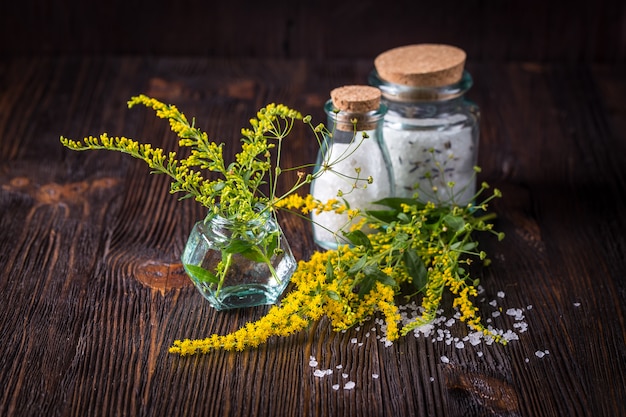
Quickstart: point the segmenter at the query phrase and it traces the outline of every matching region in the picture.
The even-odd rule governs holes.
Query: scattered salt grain
[[[535,352],[535,355],[539,358],[543,358],[545,356],[545,352],[539,350]]]
[[[502,336],[506,341],[519,340],[519,336],[514,332],[510,330],[507,330],[506,332],[502,334]]]
[[[342,373],[342,378],[344,378],[344,379],[348,378],[349,375],[346,373]]]
[[[326,376],[326,372],[327,371],[318,369],[314,371],[314,376],[320,378]]]
[[[357,342],[357,338],[352,338],[351,341],[351,343],[356,344]]]
[[[529,362],[529,358],[525,358],[525,362],[528,363]]]
[[[528,305],[526,308],[528,310],[530,310],[534,307],[532,305]]]
[[[468,335],[468,339],[469,343],[473,346],[479,345],[483,336],[482,332],[475,331],[477,332],[473,332]]]
[[[492,317],[497,317],[501,315],[502,314],[498,311],[494,311],[493,313],[492,311]]]
[[[332,389],[335,390],[339,390],[340,386],[339,384],[334,384],[333,386],[332,384]]]
[[[442,363],[446,363],[446,364],[450,362],[449,358],[447,356],[443,355],[442,355],[440,359]]]
[[[515,320],[520,321],[524,319],[523,311],[520,309],[512,308],[510,308],[506,310],[506,314],[515,318]]]
[[[502,291],[500,291],[497,293],[497,297],[502,298],[506,297],[505,296],[505,293]]]
[[[318,366],[318,362],[314,359],[311,359],[309,362],[309,366],[312,367],[316,367]]]
[[[379,374],[373,373],[372,376],[373,379],[377,379],[379,378]]]
[[[336,366],[336,369],[341,369],[344,367],[340,364]]]
[[[482,351],[478,351],[477,354],[478,357],[482,357],[483,356],[483,352]]]
[[[354,388],[356,384],[352,381],[348,381],[344,386],[344,390],[350,390]]]
[[[513,327],[517,329],[520,333],[526,332],[528,329],[528,324],[525,322],[518,322],[513,324]]]
[[[574,304],[575,307],[580,307],[581,305],[581,303],[577,302],[575,303]]]
[[[497,300],[493,300],[489,302],[489,305],[493,306],[491,307],[496,307],[497,303]]]
[[[435,378],[434,377],[430,377],[430,382],[434,382]]]
[[[465,347],[463,342],[461,341],[460,341],[456,343],[455,346],[458,349],[464,349],[464,347]]]

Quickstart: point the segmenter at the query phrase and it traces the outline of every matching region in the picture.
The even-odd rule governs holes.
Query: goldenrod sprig
[[[150,167],[151,172],[165,174],[171,177],[170,193],[183,193],[183,198],[193,198],[204,206],[214,215],[218,215],[233,225],[231,239],[235,242],[247,242],[230,246],[222,252],[223,258],[214,271],[206,271],[196,265],[186,265],[204,276],[213,285],[220,289],[229,271],[232,256],[237,253],[265,263],[270,271],[275,275],[270,259],[281,250],[275,233],[268,234],[260,243],[255,237],[260,235],[265,224],[261,220],[269,213],[274,216],[279,202],[311,182],[314,175],[299,172],[309,169],[310,165],[290,168],[299,171],[296,181],[282,195],[277,195],[279,178],[284,169],[280,166],[284,140],[292,131],[296,120],[302,120],[310,128],[319,141],[327,130],[322,123],[313,128],[310,116],[304,117],[297,111],[284,105],[271,103],[260,109],[250,121],[250,127],[242,129],[241,149],[228,164],[224,159],[223,152],[224,144],[211,140],[208,134],[195,126],[195,119],[190,123],[186,116],[174,105],[166,104],[145,95],[137,95],[128,101],[129,108],[142,105],[155,111],[157,117],[168,121],[171,129],[179,138],[178,146],[190,148],[189,156],[177,159],[177,154],[123,137],[109,137],[105,132],[98,137],[89,136],[81,142],[61,137],[61,143],[71,149],[79,151],[100,149],[123,152],[143,161]],[[249,230],[256,227],[260,230]]]
[[[345,235],[352,245],[324,252],[315,252],[309,261],[301,261],[291,280],[296,286],[282,301],[280,307],[273,307],[266,316],[233,333],[224,336],[214,335],[206,339],[176,341],[169,351],[185,355],[206,352],[215,349],[242,349],[256,346],[274,336],[287,336],[325,315],[335,330],[344,330],[361,323],[378,312],[384,316],[387,340],[392,341],[435,319],[445,291],[449,291],[453,298],[453,307],[457,309],[461,320],[471,328],[502,343],[507,343],[500,334],[483,325],[473,300],[477,295],[478,280],[470,277],[469,266],[474,258],[486,261],[486,253],[478,250],[475,232],[489,232],[503,239],[503,234],[495,232],[489,222],[493,215],[483,212],[492,198],[500,197],[501,193],[497,189],[480,203],[466,206],[438,206],[430,202],[425,204],[413,199],[388,198],[377,202],[383,209],[353,214],[361,217],[359,225],[375,232],[367,234],[357,227]],[[304,197],[294,194],[280,201],[281,208],[300,211],[306,215],[313,211],[346,212],[347,208],[337,200],[321,202],[308,195]],[[421,295],[422,314],[400,328],[399,297],[407,299]],[[484,182],[477,193],[477,197],[485,193],[489,186]]]

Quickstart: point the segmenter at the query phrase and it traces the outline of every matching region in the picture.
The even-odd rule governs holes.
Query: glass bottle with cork
[[[381,103],[381,93],[379,89],[370,86],[358,85],[349,85],[332,90],[324,108],[328,118],[327,126],[331,127],[331,133],[325,136],[318,155],[315,171],[317,174],[311,185],[311,193],[314,198],[323,202],[331,200],[345,201],[351,209],[366,209],[374,207],[371,202],[394,195],[394,182],[387,152],[382,136],[382,124],[387,105]],[[348,242],[343,238],[343,232],[348,232],[353,219],[346,213],[323,212],[311,214],[313,225],[313,236],[316,243],[325,249],[333,249]]]
[[[465,99],[464,95],[472,85],[472,78],[464,68],[466,53],[457,47],[437,44],[419,44],[395,48],[382,53],[374,61],[375,68],[369,76],[369,84],[382,90],[382,101],[389,107],[384,119],[383,135],[389,154],[396,184],[395,193],[398,197],[416,197],[423,202],[431,201],[439,205],[465,205],[471,203],[476,190],[475,167],[477,163],[479,139],[479,109],[477,105]]]

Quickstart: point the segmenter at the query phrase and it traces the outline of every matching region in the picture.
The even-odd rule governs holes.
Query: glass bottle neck
[[[328,128],[337,132],[348,132],[352,134],[356,131],[375,131],[382,122],[387,109],[386,105],[382,103],[378,109],[365,113],[348,112],[339,110],[333,105],[332,100],[328,100],[325,105],[324,109],[328,117]]]
[[[473,83],[471,75],[466,71],[464,71],[461,79],[456,83],[443,86],[410,86],[398,84],[386,81],[381,78],[375,69],[369,74],[369,84],[380,89],[382,93],[383,98],[392,102],[443,102],[461,98],[471,87]]]

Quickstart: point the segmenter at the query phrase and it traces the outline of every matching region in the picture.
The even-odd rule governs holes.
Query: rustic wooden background
[[[119,1],[98,2],[28,0],[2,3],[0,13],[0,416],[519,416],[623,416],[626,393],[626,27],[625,2],[602,0],[586,2],[495,1],[379,2],[260,3],[183,1],[167,3]],[[148,175],[145,166],[120,154],[67,152],[58,142],[60,134],[76,138],[105,131],[140,138],[168,148],[175,143],[166,126],[146,111],[126,109],[125,101],[134,94],[145,93],[176,104],[216,138],[225,139],[232,154],[239,131],[256,109],[270,101],[283,102],[323,120],[322,105],[332,87],[365,82],[375,54],[392,46],[427,41],[454,43],[468,50],[468,68],[476,82],[469,95],[482,109],[480,160],[483,179],[502,189],[505,197],[494,205],[498,229],[508,234],[504,242],[480,239],[495,261],[490,268],[478,270],[489,301],[503,291],[502,307],[524,308],[528,330],[507,347],[465,344],[464,350],[428,339],[406,338],[387,348],[361,329],[338,335],[324,321],[291,338],[274,340],[256,350],[182,358],[166,353],[172,339],[229,332],[266,312],[264,307],[225,313],[214,312],[184,277],[179,258],[190,228],[205,212],[191,201],[179,202],[168,194],[168,178]],[[282,220],[296,257],[305,259],[315,250],[307,223],[287,216]],[[287,163],[301,163],[314,153],[314,142],[290,141]],[[308,357],[315,356],[323,369],[344,366],[331,377],[315,378]],[[341,371],[357,383],[354,391],[332,390],[332,384],[342,382]],[[503,313],[500,324],[511,327],[514,320]],[[489,316],[494,309],[483,302],[480,311]],[[536,351],[550,351],[540,359]]]
[[[13,54],[142,54],[180,56],[330,59],[372,58],[383,50],[405,44],[427,42],[450,43],[466,49],[472,61],[596,62],[623,63],[626,59],[626,8],[621,0],[566,1],[520,0],[445,0],[431,1],[389,0],[254,1],[234,0],[220,2],[201,0],[162,1],[132,0],[89,1],[73,0],[24,0],[3,2],[0,17],[0,50]]]

